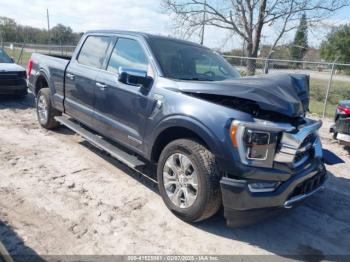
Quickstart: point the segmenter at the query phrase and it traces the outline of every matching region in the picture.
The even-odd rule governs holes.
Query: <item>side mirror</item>
[[[119,70],[119,75],[118,80],[122,83],[129,85],[138,86],[140,86],[144,88],[149,88],[153,82],[153,78],[148,76],[146,71],[136,69],[120,67]]]
[[[10,57],[12,63],[15,63],[15,59],[12,57]]]

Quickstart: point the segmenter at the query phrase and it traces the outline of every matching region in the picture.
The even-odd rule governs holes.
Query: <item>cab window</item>
[[[112,41],[111,37],[103,36],[89,36],[85,41],[82,47],[79,55],[77,60],[80,64],[89,66],[101,69],[105,60],[108,48]]]
[[[114,48],[109,61],[108,65],[107,70],[114,73],[119,73],[119,67],[123,67],[141,70],[148,71],[149,67],[149,62],[148,64],[147,58],[142,47],[136,40],[124,38],[119,38]]]

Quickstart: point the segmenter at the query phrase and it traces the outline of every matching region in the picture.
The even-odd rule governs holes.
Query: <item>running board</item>
[[[74,122],[68,118],[64,116],[56,116],[55,119],[59,122],[75,132],[81,136],[92,144],[110,154],[111,156],[127,165],[129,167],[133,169],[139,168],[146,165],[140,160],[135,156],[126,152],[112,144],[108,142],[99,136],[89,131],[80,125]]]

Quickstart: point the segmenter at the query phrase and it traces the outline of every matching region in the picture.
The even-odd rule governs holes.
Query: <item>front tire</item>
[[[177,216],[183,220],[189,222],[197,222],[208,218],[214,215],[218,211],[221,206],[221,201],[220,178],[216,162],[215,157],[208,149],[201,144],[193,140],[187,139],[180,139],[172,142],[167,145],[162,152],[159,161],[157,171],[158,186],[161,195],[167,207]]]
[[[59,124],[55,119],[56,116],[60,116],[62,114],[58,110],[52,107],[52,105],[50,97],[50,92],[49,88],[43,88],[39,90],[36,101],[37,114],[38,120],[41,126],[47,129],[51,130],[56,128],[60,125]]]

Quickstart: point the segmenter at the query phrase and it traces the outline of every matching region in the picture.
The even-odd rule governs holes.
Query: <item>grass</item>
[[[18,61],[19,57],[20,57],[21,49],[17,49],[17,48],[11,50],[11,49],[4,47],[6,48],[4,48],[7,54],[13,58],[16,62],[17,63],[23,66],[26,66],[28,61],[31,56],[32,53],[24,50],[23,51],[20,61]]]
[[[328,85],[328,80],[311,79],[310,84],[310,112],[318,114],[318,115],[322,115],[323,112],[324,102]],[[342,81],[334,81],[332,82],[332,86],[329,93],[327,106],[326,111],[326,116],[333,116],[337,105],[339,101],[344,100],[350,99],[350,83]]]
[[[320,116],[324,115],[323,114],[324,104],[324,102],[314,101],[316,100],[310,100],[309,109],[310,107],[310,113],[316,114]],[[326,116],[331,117],[333,117],[335,112],[336,105],[329,105],[328,103],[326,110]]]

